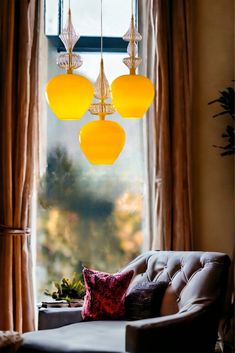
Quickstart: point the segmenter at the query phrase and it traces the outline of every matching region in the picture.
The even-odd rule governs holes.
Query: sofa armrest
[[[218,319],[216,318],[212,309],[204,308],[200,305],[192,305],[189,311],[167,316],[129,322],[126,327],[126,351],[132,353],[150,353],[154,352],[159,353],[185,352],[189,353],[193,352],[198,353],[207,353],[214,352],[215,343],[217,338],[218,323]]]
[[[39,310],[38,325],[38,329],[40,330],[57,328],[63,326],[76,323],[82,321],[81,310],[82,312],[82,307],[72,308],[68,307],[70,308],[40,308]]]

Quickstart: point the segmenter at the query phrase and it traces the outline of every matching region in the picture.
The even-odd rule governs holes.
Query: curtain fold
[[[0,47],[1,51],[0,66],[1,87],[0,92],[0,160],[0,190],[1,194],[0,201],[0,277],[1,287],[0,316],[0,330],[14,330],[21,333],[35,329],[34,314],[34,300],[32,284],[32,269],[30,241],[30,214],[32,191],[37,161],[38,102],[38,62],[39,0],[0,0]]]
[[[143,120],[144,132],[144,149],[146,166],[145,171],[145,176],[147,187],[145,206],[146,214],[145,219],[147,231],[147,235],[145,240],[146,246],[145,244],[146,251],[152,248],[153,235],[155,232],[155,216],[153,210],[155,206],[155,200],[156,162],[156,149],[152,147],[156,145],[156,131],[155,127],[156,105],[156,95],[154,100],[146,114],[146,118]],[[156,92],[156,41],[155,22],[156,14],[156,2],[148,0],[146,2],[140,1],[138,3],[139,25],[141,34],[143,38],[140,47],[140,57],[143,59],[140,67],[140,71],[149,78],[150,78],[155,87]]]
[[[143,58],[146,62],[143,66],[143,72],[154,82],[156,89],[156,95],[152,107],[147,114],[145,126],[147,151],[147,164],[148,186],[150,197],[150,237],[149,248],[171,250],[190,250],[192,246],[192,207],[191,162],[192,154],[191,150],[192,108],[192,69],[191,46],[192,36],[191,31],[192,21],[191,17],[192,7],[192,0],[148,0],[139,3],[140,26],[143,31],[143,44],[142,50]]]

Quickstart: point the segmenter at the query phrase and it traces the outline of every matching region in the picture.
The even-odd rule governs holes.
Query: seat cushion
[[[126,321],[92,321],[88,322],[83,322],[65,326],[60,328],[48,330],[37,331],[23,334],[24,342],[20,349],[19,353],[40,353],[44,352],[51,353],[58,353],[62,352],[67,353],[72,353],[107,352],[120,353],[125,352],[125,333]]]

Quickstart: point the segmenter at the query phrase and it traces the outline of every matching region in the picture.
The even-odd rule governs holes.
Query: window
[[[116,121],[123,127],[126,133],[126,142],[125,147],[116,161],[112,166],[91,166],[80,149],[78,139],[79,130],[86,122],[97,119],[88,112],[82,119],[75,121],[59,121],[48,108],[47,115],[47,135],[45,139],[47,161],[38,194],[37,239],[37,272],[38,300],[42,300],[44,289],[51,287],[51,282],[80,271],[83,265],[109,272],[114,272],[141,252],[145,227],[144,218],[144,160],[142,130],[142,120],[123,119],[116,113],[108,118]],[[129,25],[130,17],[130,2],[125,0],[103,0],[105,29],[104,33],[106,37],[104,59],[106,75],[110,83],[118,76],[128,71],[122,61],[126,54],[126,44],[120,37],[125,31]],[[100,56],[98,45],[100,37],[91,37],[99,32],[99,3],[92,0],[71,1],[73,21],[83,37],[79,40],[77,49],[82,52],[83,64],[78,72],[94,82],[98,75]],[[56,65],[56,56],[60,46],[58,39],[59,22],[65,19],[63,14],[66,13],[67,1],[59,2],[50,0],[45,3],[50,5],[45,11],[46,29],[50,43],[48,50],[48,79],[62,72]],[[117,20],[112,19],[113,13],[117,13]],[[81,39],[83,48],[79,49],[79,43]],[[58,13],[58,17],[53,17],[54,13]],[[93,8],[96,3],[97,9]],[[86,42],[88,46],[86,51]]]

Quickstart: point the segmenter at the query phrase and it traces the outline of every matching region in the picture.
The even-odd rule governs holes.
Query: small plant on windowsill
[[[232,118],[232,119],[234,123],[235,117],[235,93],[234,89],[235,88],[229,87],[222,91],[219,91],[220,95],[218,98],[208,103],[208,104],[219,103],[223,110],[216,114],[212,116],[214,117],[228,115]],[[213,147],[219,148],[224,150],[221,154],[221,156],[223,156],[235,154],[235,129],[233,124],[233,126],[229,125],[228,124],[225,131],[221,136],[224,138],[226,138],[228,142],[225,146],[221,146],[213,145]]]
[[[86,293],[85,288],[83,281],[82,274],[78,275],[77,273],[74,273],[71,279],[69,278],[62,278],[61,282],[53,282],[54,286],[57,290],[52,292],[47,289],[43,292],[47,295],[50,296],[56,301],[67,301],[69,304],[69,306],[81,306],[83,303],[83,299]]]

